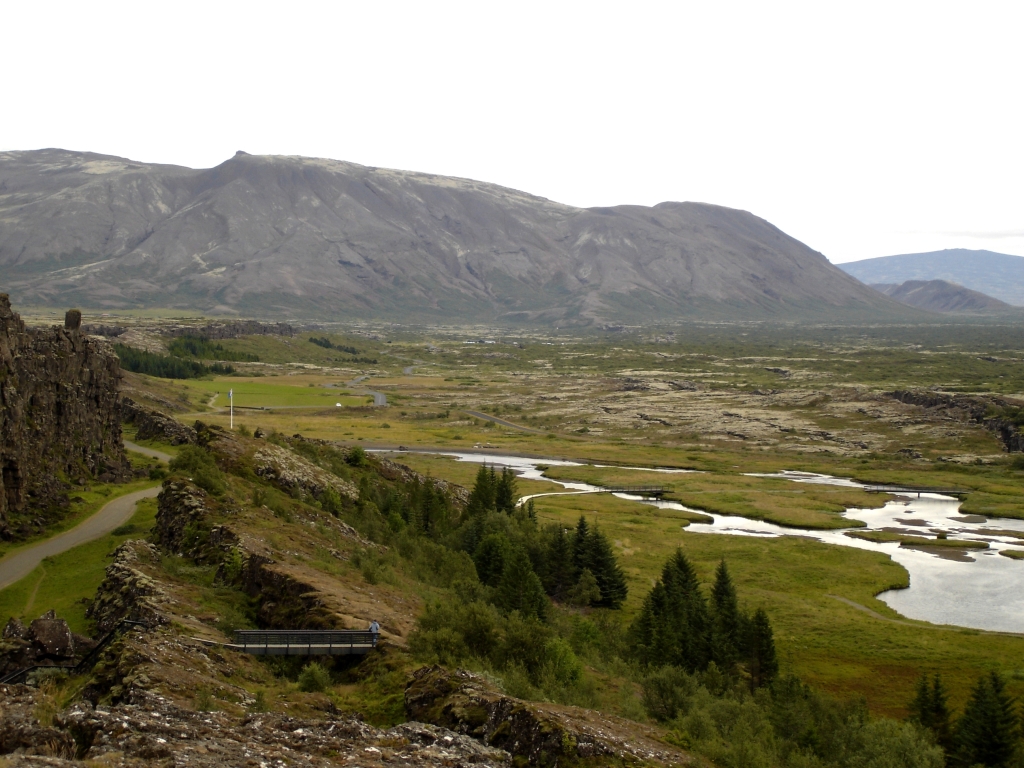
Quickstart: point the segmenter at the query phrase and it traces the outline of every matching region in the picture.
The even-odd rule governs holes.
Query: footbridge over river
[[[924,494],[933,494],[953,497],[961,499],[971,492],[969,490],[952,488],[907,486],[895,485],[866,485],[862,488],[869,493],[884,493],[906,495],[915,494],[919,498]]]
[[[662,498],[665,493],[665,488],[661,486],[639,485],[624,485],[600,488],[600,492],[618,493],[639,496],[647,498]]]

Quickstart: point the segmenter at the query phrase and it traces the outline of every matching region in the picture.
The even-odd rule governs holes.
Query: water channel
[[[798,536],[830,544],[884,552],[910,573],[910,588],[883,592],[877,597],[906,617],[935,623],[1006,632],[1024,633],[1024,562],[999,555],[999,550],[1024,547],[1024,520],[996,519],[959,515],[959,500],[934,494],[901,494],[878,509],[849,509],[843,514],[849,519],[863,521],[867,527],[854,530],[886,530],[925,537],[944,531],[948,539],[979,540],[988,543],[989,549],[936,552],[900,547],[898,542],[878,543],[845,536],[842,530],[825,531],[782,527],[771,523],[739,517],[715,515],[668,501],[651,500],[625,494],[614,495],[661,508],[702,512],[714,518],[710,523],[689,523],[685,532],[765,537]],[[537,459],[517,456],[454,452],[436,452],[460,461],[510,467],[523,479],[547,481],[563,487],[559,493],[603,492],[599,486],[548,479],[539,467],[584,465],[579,462]],[[763,477],[776,477],[800,483],[817,483],[861,487],[852,480],[808,473],[784,472]],[[641,470],[656,473],[683,473],[689,470],[658,469],[615,466],[619,469]]]

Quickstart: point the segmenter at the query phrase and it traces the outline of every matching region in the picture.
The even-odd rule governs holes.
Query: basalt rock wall
[[[1020,403],[993,396],[985,397],[926,391],[897,390],[887,395],[905,404],[919,406],[954,420],[972,422],[983,426],[997,435],[1007,452],[1024,452],[1024,436],[1016,424],[1005,418],[989,415],[993,408],[1002,409],[1015,407]]]
[[[18,520],[66,504],[66,492],[72,483],[85,479],[120,480],[131,474],[122,443],[118,385],[121,376],[118,357],[81,332],[81,314],[76,310],[68,311],[63,328],[29,329],[11,308],[7,294],[0,294],[0,537],[11,538],[19,535]]]

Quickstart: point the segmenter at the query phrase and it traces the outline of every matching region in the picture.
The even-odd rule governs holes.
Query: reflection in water
[[[876,543],[846,536],[842,531],[824,531],[781,527],[772,523],[733,516],[714,515],[711,523],[691,523],[685,531],[763,537],[798,536],[837,545],[883,552],[907,569],[910,575],[910,589],[885,591],[878,597],[904,616],[934,623],[1010,632],[1024,632],[1024,564],[999,555],[998,550],[1024,546],[1024,521],[1003,519],[989,521],[980,516],[959,516],[959,500],[925,493],[920,497],[900,497],[877,509],[849,509],[844,513],[847,518],[863,521],[867,527],[856,530],[890,530],[924,537],[942,532],[951,540],[982,540],[989,544],[988,550],[955,550],[965,553],[954,560],[939,550],[927,551],[900,547],[898,543]],[[442,454],[461,461],[510,467],[525,479],[549,481],[575,493],[600,492],[602,488],[585,483],[565,482],[545,477],[538,466],[583,466],[580,462],[534,459],[523,457],[451,452]],[[861,487],[852,480],[802,472],[784,472],[775,474],[754,476],[783,478],[797,482]],[[650,500],[624,494],[615,495],[661,508],[709,513],[668,501]],[[648,470],[663,472],[682,472],[688,470]],[[631,470],[648,468],[616,467]],[[548,494],[535,494],[524,499]]]

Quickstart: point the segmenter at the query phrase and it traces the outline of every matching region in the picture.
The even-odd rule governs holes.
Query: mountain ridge
[[[719,319],[917,317],[833,267],[826,258],[753,214],[703,203],[578,208],[486,182],[364,166],[337,160],[239,153],[211,170],[147,164],[111,156],[54,149],[0,153],[0,259],[7,289],[24,304],[78,303],[97,308],[180,307],[213,313],[365,318],[552,323],[565,325],[710,317]]]
[[[910,280],[897,285],[873,284],[872,287],[902,303],[928,311],[942,313],[961,313],[984,314],[1013,312],[1016,308],[1011,305],[980,292],[943,280],[932,280],[928,281]]]
[[[985,250],[956,249],[938,251],[893,255],[837,264],[839,268],[867,284],[901,284],[911,280],[921,281],[944,280],[984,294],[1014,306],[1024,306],[1024,257]]]

